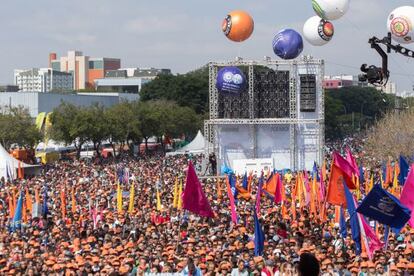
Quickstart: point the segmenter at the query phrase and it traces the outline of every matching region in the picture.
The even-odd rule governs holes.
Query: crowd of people
[[[262,195],[259,218],[265,236],[264,251],[259,257],[254,255],[254,222],[253,213],[255,209],[258,179],[252,178],[252,194],[250,199],[239,199],[237,203],[238,224],[232,223],[225,179],[204,177],[199,180],[215,214],[215,218],[203,218],[174,205],[174,190],[177,181],[185,184],[185,177],[189,159],[197,165],[202,161],[200,156],[183,156],[167,157],[155,156],[136,158],[127,157],[97,162],[73,161],[61,161],[46,168],[42,174],[25,179],[7,180],[2,178],[0,194],[0,275],[143,275],[147,273],[177,273],[188,275],[314,275],[414,275],[414,229],[404,228],[399,235],[390,234],[386,248],[376,252],[371,260],[365,252],[357,256],[349,228],[346,239],[340,235],[334,208],[328,206],[325,221],[306,206],[290,207],[298,203],[288,202],[298,173],[290,172],[283,177],[288,212],[284,214],[280,204],[275,204],[271,198]],[[11,227],[19,195],[25,197],[21,227]],[[122,193],[122,211],[118,207],[119,201],[117,195],[118,183]],[[384,240],[384,229],[379,225],[376,230],[380,238]],[[133,209],[130,208],[131,185],[134,185]]]

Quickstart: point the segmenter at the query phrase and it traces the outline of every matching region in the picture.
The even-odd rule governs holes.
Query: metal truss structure
[[[209,62],[209,107],[210,115],[209,120],[206,120],[204,126],[204,135],[209,142],[213,144],[214,151],[218,157],[219,148],[218,135],[217,131],[219,126],[243,125],[248,126],[252,135],[250,143],[253,145],[253,156],[256,157],[256,137],[257,127],[265,125],[271,126],[284,125],[289,127],[289,144],[290,168],[294,170],[300,169],[304,169],[303,159],[300,155],[298,142],[297,135],[306,135],[312,139],[317,140],[318,160],[314,160],[320,164],[323,160],[324,136],[324,98],[322,84],[324,73],[324,61],[307,56],[298,59],[286,61],[272,60],[267,57],[261,61],[251,61],[238,58],[234,61],[222,62]],[[255,111],[254,99],[255,95],[254,86],[254,71],[256,66],[262,66],[279,70],[285,70],[289,71],[289,117],[285,118],[267,118],[259,119],[254,117]],[[248,67],[248,77],[249,119],[219,119],[218,92],[215,85],[219,68],[225,66]],[[317,105],[316,110],[311,117],[300,111],[300,74],[312,74],[316,75],[316,89]],[[312,126],[310,131],[301,132],[301,126]],[[205,151],[211,151],[208,146]]]

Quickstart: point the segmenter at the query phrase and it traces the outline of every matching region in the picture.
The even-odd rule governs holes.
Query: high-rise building
[[[15,85],[19,87],[19,91],[42,92],[49,92],[53,91],[58,92],[65,92],[73,90],[73,79],[72,74],[64,72],[56,71],[50,68],[33,68],[28,70],[14,70],[14,81]]]
[[[71,73],[73,76],[73,86],[75,90],[84,89],[88,87],[94,87],[95,79],[103,78],[107,71],[120,69],[121,63],[120,59],[110,58],[92,58],[88,56],[84,56],[81,51],[69,51],[66,57],[57,58],[56,53],[49,53],[49,63],[52,69],[64,72]]]

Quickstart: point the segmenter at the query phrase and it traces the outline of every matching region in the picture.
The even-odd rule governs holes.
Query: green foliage
[[[0,141],[6,149],[10,148],[11,144],[15,143],[23,147],[29,148],[33,148],[35,144],[39,142],[41,138],[41,134],[37,129],[28,111],[22,107],[15,108],[2,108],[0,115]]]
[[[381,118],[389,111],[395,107],[395,96],[383,93],[371,87],[367,88],[355,87],[344,87],[344,88],[333,90],[326,90],[325,95],[325,124],[326,130],[325,134],[327,139],[334,139],[341,138],[345,136],[367,128],[373,125],[375,121]]]
[[[163,136],[177,137],[183,134],[192,136],[200,128],[200,118],[190,107],[182,107],[173,102],[165,101],[149,101],[147,102],[123,102],[108,108],[97,105],[93,105],[89,107],[77,107],[71,104],[63,103],[52,112],[52,138],[69,144],[74,143],[78,151],[79,157],[81,146],[88,141],[92,141],[98,156],[101,143],[105,140],[118,143],[122,145],[126,143],[131,144],[139,144],[143,138],[147,141],[150,137],[157,136],[161,142]]]
[[[204,67],[198,70],[182,75],[160,75],[154,80],[144,85],[143,86],[140,92],[141,100],[144,101],[162,100],[171,101],[175,101],[178,105],[192,108],[198,114],[202,114],[208,110],[208,84],[209,76],[207,67]]]

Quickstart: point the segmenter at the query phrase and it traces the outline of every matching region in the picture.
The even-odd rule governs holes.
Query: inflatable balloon
[[[250,37],[254,29],[254,23],[252,17],[247,13],[243,11],[231,11],[226,17],[223,21],[222,25],[222,29],[227,38],[233,41],[238,42],[242,42]]]
[[[402,6],[392,11],[388,17],[387,25],[389,33],[391,32],[393,40],[399,43],[406,43],[406,44],[414,42],[414,34],[413,30],[414,18],[414,7],[410,6]]]
[[[326,20],[334,20],[338,19],[344,15],[347,11],[349,7],[349,0],[312,0],[312,5],[314,10],[318,16]]]
[[[303,34],[306,40],[311,44],[315,46],[320,46],[324,45],[329,42],[332,38],[334,34],[334,28],[332,23],[321,18],[317,16],[313,16],[306,21],[303,28]]]
[[[273,41],[273,50],[276,55],[283,59],[293,59],[299,56],[303,49],[303,42],[302,38],[300,34],[294,30],[290,29],[283,29],[276,35]]]
[[[220,93],[231,95],[237,95],[246,90],[247,84],[246,78],[243,72],[239,68],[235,67],[224,67],[218,71],[216,83],[216,87]]]

